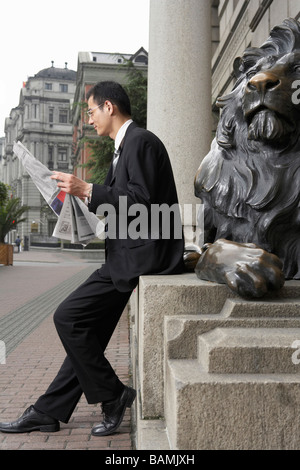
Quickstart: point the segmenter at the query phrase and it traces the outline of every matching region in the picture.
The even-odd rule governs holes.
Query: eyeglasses
[[[104,105],[104,103],[103,103],[101,104],[100,104],[97,106],[93,108],[88,110],[86,113],[90,119],[92,117],[94,110]]]

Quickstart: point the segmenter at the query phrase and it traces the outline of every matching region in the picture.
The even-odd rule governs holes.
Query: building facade
[[[56,222],[56,217],[48,207],[31,179],[13,152],[13,143],[20,140],[35,157],[51,170],[72,171],[72,126],[70,122],[70,109],[75,90],[76,80],[76,72],[68,69],[66,63],[64,68],[56,68],[52,61],[52,66],[42,70],[32,77],[29,77],[20,92],[20,97],[18,107],[12,109],[9,116],[5,121],[5,147],[2,159],[2,181],[10,186],[13,195],[20,198],[23,205],[29,206],[29,210],[25,213],[26,221],[17,228],[19,234],[21,238],[27,237],[32,233],[41,235],[45,239],[51,236]],[[13,241],[17,233],[10,233],[8,241]]]

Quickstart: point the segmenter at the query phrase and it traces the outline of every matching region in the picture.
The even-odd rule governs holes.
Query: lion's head
[[[269,39],[259,48],[247,48],[242,57],[235,60],[234,67],[237,81],[230,95],[219,98],[217,105],[223,109],[215,138],[210,151],[201,164],[195,179],[195,194],[203,201],[205,210],[205,242],[212,242],[219,238],[225,238],[239,242],[253,242],[282,258],[286,278],[300,278],[300,91],[300,25],[296,20],[288,19],[271,31]]]

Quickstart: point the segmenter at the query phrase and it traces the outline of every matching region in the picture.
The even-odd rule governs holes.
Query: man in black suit
[[[94,273],[60,305],[54,315],[54,322],[67,354],[66,358],[58,374],[45,393],[18,420],[11,423],[0,423],[0,432],[25,432],[36,430],[49,432],[59,430],[59,421],[67,423],[83,392],[89,404],[102,402],[103,421],[92,429],[92,434],[98,436],[107,435],[116,431],[122,421],[126,407],[131,407],[137,392],[120,381],[104,354],[107,345],[140,275],[147,274],[175,274],[183,272],[183,251],[184,245],[175,183],[167,151],[162,143],[154,134],[137,126],[131,119],[130,101],[124,89],[116,82],[99,82],[87,94],[89,122],[100,136],[110,136],[115,142],[116,158],[112,163],[103,185],[89,184],[70,174],[54,172],[53,177],[61,189],[70,194],[86,199],[90,211],[96,212],[99,206],[108,208],[106,242],[106,263]],[[153,216],[162,205],[170,209],[168,221]],[[163,223],[167,224],[167,236],[163,229]],[[135,223],[138,217],[139,224]]]

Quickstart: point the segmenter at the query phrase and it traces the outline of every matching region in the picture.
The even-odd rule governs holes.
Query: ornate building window
[[[60,109],[59,112],[59,123],[68,123],[68,110],[62,109]]]
[[[53,123],[54,119],[54,108],[49,108],[49,123]]]
[[[60,84],[59,86],[60,92],[67,93],[68,93],[68,84]]]
[[[39,119],[39,105],[37,104],[32,104],[32,118],[35,119]]]
[[[58,159],[57,164],[58,170],[63,170],[63,171],[68,169],[67,150],[67,148],[59,147],[58,150]]]
[[[48,168],[51,170],[53,170],[53,163],[54,165],[53,158],[53,146],[50,146],[49,144],[48,149]]]
[[[67,149],[65,148],[58,148],[58,161],[62,162],[66,162],[67,160]]]

